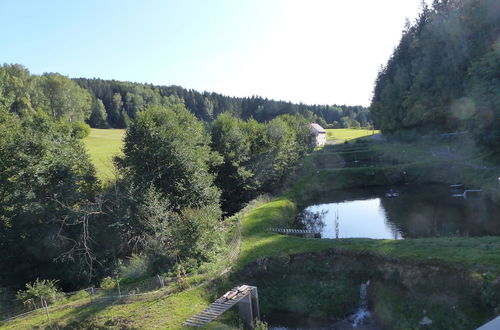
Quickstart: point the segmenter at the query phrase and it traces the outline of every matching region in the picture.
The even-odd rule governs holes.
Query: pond
[[[307,206],[297,217],[295,226],[320,232],[322,238],[353,238],[358,237],[380,239],[398,239],[424,237],[457,236],[477,236],[500,235],[500,207],[489,200],[482,197],[481,193],[470,193],[467,198],[451,196],[461,192],[452,190],[449,185],[436,184],[393,187],[384,187],[339,191],[332,195],[324,196],[322,201],[316,204]],[[386,193],[391,189],[398,193],[398,197],[386,197]]]

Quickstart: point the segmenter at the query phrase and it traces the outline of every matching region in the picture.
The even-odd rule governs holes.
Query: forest
[[[128,127],[130,120],[135,118],[140,111],[146,107],[160,105],[171,100],[183,102],[186,108],[192,112],[200,120],[211,122],[221,113],[229,113],[241,119],[253,118],[259,122],[263,122],[271,120],[277,116],[285,114],[299,114],[330,128],[349,128],[372,127],[371,115],[367,107],[360,106],[332,105],[317,105],[295,104],[290,102],[270,100],[265,98],[255,96],[247,98],[230,97],[211,92],[205,92],[201,93],[193,90],[188,90],[178,86],[157,86],[144,84],[96,79],[86,79],[80,78],[74,80],[81,87],[89,91],[95,103],[88,123],[93,127],[107,128],[105,127],[123,128]]]
[[[500,3],[496,0],[448,0],[436,1],[429,7],[424,4],[418,20],[413,24],[408,23],[403,32],[400,43],[395,49],[386,66],[380,70],[376,82],[371,106],[371,110],[376,126],[386,132],[404,131],[419,134],[437,132],[469,131],[480,145],[491,147],[498,146],[500,134],[500,26],[497,21],[500,16]]]
[[[56,74],[32,75],[20,65],[4,65],[0,70],[0,247],[4,254],[0,261],[0,294],[10,297],[28,283],[38,283],[38,279],[56,281],[59,288],[66,290],[78,289],[119,273],[130,258],[140,259],[146,271],[152,274],[174,271],[180,267],[188,272],[214,259],[227,249],[226,243],[232,225],[227,219],[258,194],[276,191],[305,154],[311,150],[309,120],[300,114],[280,114],[261,122],[248,115],[248,119],[230,111],[214,112],[211,121],[205,121],[188,109],[182,98],[172,95],[162,97],[159,88],[134,84],[90,80],[88,84],[96,83],[128,89],[121,104],[119,90],[101,99],[69,78]],[[99,182],[81,140],[91,130],[85,121],[106,126],[124,113],[131,113],[127,120],[123,154],[115,159],[117,178],[112,182]],[[107,101],[120,107],[106,108]],[[147,100],[139,105],[132,100]],[[187,95],[202,95],[186,91]]]

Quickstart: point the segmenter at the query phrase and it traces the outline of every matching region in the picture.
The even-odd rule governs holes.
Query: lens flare
[[[464,120],[468,119],[473,116],[476,112],[476,107],[475,103],[473,99],[468,97],[463,97],[453,102],[450,109],[450,112],[453,117],[460,120]]]

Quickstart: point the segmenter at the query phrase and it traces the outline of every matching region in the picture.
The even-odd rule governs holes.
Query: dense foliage
[[[0,110],[0,245],[3,255],[0,259],[0,278],[2,282],[16,286],[39,277],[62,279],[65,274],[79,278],[82,270],[78,265],[83,254],[79,252],[71,256],[74,267],[53,261],[78,246],[81,226],[69,226],[80,207],[94,196],[97,186],[93,167],[90,163],[79,140],[68,133],[64,126],[53,122],[43,113],[34,115],[28,119],[22,121],[17,115]]]
[[[303,117],[299,115],[284,115],[276,118],[267,123],[259,123],[252,119],[244,121],[228,113],[223,113],[211,124],[212,140],[212,148],[223,156],[223,162],[217,169],[217,175],[216,182],[222,191],[222,201],[223,209],[228,212],[233,212],[239,209],[243,203],[249,200],[258,193],[271,191],[275,188],[280,186],[286,175],[312,147],[309,138],[309,122]]]
[[[152,185],[166,197],[172,207],[178,210],[187,207],[198,207],[219,203],[219,192],[213,184],[213,177],[209,171],[219,162],[220,157],[209,149],[210,138],[204,128],[203,124],[181,105],[171,107],[161,108],[152,108],[140,113],[126,133],[124,150],[125,156],[118,162],[121,168],[134,185],[142,189]]]
[[[12,112],[12,103],[0,109],[0,246],[5,255],[0,260],[0,287],[18,289],[35,280],[57,280],[64,289],[80,288],[107,276],[138,273],[129,269],[140,265],[145,275],[171,271],[182,265],[188,270],[215,259],[225,248],[229,226],[222,215],[234,213],[259,192],[275,190],[311,147],[309,136],[309,121],[298,115],[279,116],[267,123],[259,123],[255,120],[244,121],[227,113],[221,114],[211,125],[199,120],[181,104],[168,100],[168,104],[146,108],[137,114],[126,133],[123,156],[116,158],[118,180],[104,188],[97,180],[94,169],[80,141],[89,128],[80,121],[69,123],[69,117],[54,115],[40,107],[21,112]]]
[[[258,98],[232,98],[213,93],[199,93],[174,86],[168,87],[99,80],[72,79],[56,74],[33,75],[21,65],[2,65],[0,69],[0,247],[4,255],[0,260],[0,291],[12,295],[28,283],[35,283],[19,293],[19,298],[28,303],[37,297],[38,289],[57,282],[64,290],[80,288],[110,276],[123,275],[135,278],[180,269],[189,270],[216,259],[227,246],[229,226],[225,219],[259,193],[275,191],[311,148],[309,123],[313,120],[334,125],[369,125],[369,115],[364,107],[307,106]],[[100,184],[81,141],[91,131],[87,123],[98,128],[128,127],[122,156],[116,159],[117,180],[104,186]]]
[[[425,5],[415,25],[408,24],[404,31],[400,42],[387,64],[379,73],[376,83],[371,108],[376,126],[385,131],[393,132],[398,130],[437,131],[471,130],[483,144],[498,144],[500,133],[500,34],[500,3],[496,0],[435,0],[431,9]]]
[[[92,101],[91,94],[86,90],[80,87],[72,80],[64,76],[57,74],[47,73],[40,76],[30,74],[28,70],[19,65],[3,65],[0,69],[0,107],[8,110],[21,116],[31,115],[37,111],[44,111],[54,119],[69,122],[80,122],[89,118],[92,108]]]
[[[299,114],[330,128],[356,128],[361,126],[366,127],[370,126],[372,122],[370,113],[366,107],[359,106],[317,105],[295,104],[290,102],[269,100],[261,97],[240,98],[230,97],[215,93],[205,92],[201,93],[193,90],[188,90],[178,86],[158,86],[110,80],[78,78],[73,80],[82,87],[88,90],[94,95],[94,99],[102,101],[106,115],[98,115],[99,110],[94,106],[96,117],[103,118],[109,126],[117,128],[129,127],[130,119],[135,118],[140,111],[150,106],[160,106],[171,103],[182,102],[198,119],[210,122],[222,113],[228,112],[234,116],[245,120],[252,117],[259,122],[269,121],[280,115],[287,114]],[[102,127],[102,125],[90,120],[91,127]]]
[[[127,128],[141,111],[153,106],[167,106],[181,103],[200,120],[210,122],[222,113],[226,112],[244,120],[253,118],[259,122],[269,121],[283,114],[299,114],[328,128],[349,128],[368,127],[372,125],[371,115],[368,108],[360,106],[332,105],[310,105],[271,100],[260,97],[241,98],[225,96],[221,94],[188,90],[178,86],[159,86],[110,80],[78,78],[73,80],[55,73],[46,73],[42,75],[33,75],[23,66],[16,64],[10,65],[4,64],[0,69],[0,106],[20,115],[25,116],[42,110],[48,113],[52,118],[72,123],[85,120],[90,126],[97,128]]]

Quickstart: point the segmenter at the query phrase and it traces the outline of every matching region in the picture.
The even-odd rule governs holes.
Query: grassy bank
[[[327,251],[350,251],[362,255],[368,252],[403,262],[421,262],[426,264],[447,265],[464,269],[480,280],[493,281],[500,273],[500,237],[466,238],[434,238],[403,240],[398,241],[388,240],[354,239],[330,240],[305,239],[271,233],[267,231],[270,223],[288,216],[295,206],[293,200],[282,197],[260,205],[246,215],[243,220],[242,243],[240,255],[232,271],[236,273],[242,270],[251,263],[271,257],[286,259],[291,255]],[[7,329],[26,329],[34,327],[48,328],[53,325],[80,328],[117,328],[124,329],[157,327],[164,328],[181,329],[184,320],[206,307],[214,297],[236,284],[229,280],[222,285],[215,286],[209,282],[201,286],[189,288],[176,293],[169,293],[167,289],[151,296],[118,300],[100,304],[90,304],[88,298],[59,307],[51,313],[51,321],[48,321],[42,310],[34,315],[12,321],[1,326]],[[387,300],[384,306],[387,314],[401,298],[391,295],[391,299]],[[294,281],[282,280],[280,287],[284,289],[297,285]],[[279,303],[264,297],[268,301],[263,307]],[[208,328],[220,328],[224,326],[219,323],[213,323]],[[314,291],[305,290],[303,298],[314,298],[306,293]],[[351,286],[345,293],[354,294]],[[413,305],[406,303],[407,309],[414,309]],[[352,300],[346,306],[351,308]],[[382,291],[387,294],[385,286]],[[390,318],[392,314],[385,317]]]
[[[123,141],[125,130],[121,129],[98,129],[92,128],[90,134],[83,141],[87,149],[91,161],[96,169],[98,178],[102,181],[105,181],[114,179],[114,169],[112,159],[115,155],[119,155],[122,151]]]
[[[416,328],[423,309],[438,311],[431,316],[441,324],[446,324],[446,315],[454,305],[445,300],[450,296],[443,296],[440,308],[436,307],[441,298],[437,297],[427,304],[425,295],[418,296],[410,295],[399,285],[397,272],[391,272],[391,265],[408,265],[412,270],[440,268],[450,270],[450,274],[462,274],[470,281],[476,281],[485,288],[483,293],[473,297],[473,301],[490,301],[489,311],[496,306],[497,298],[492,290],[500,275],[500,237],[483,237],[473,238],[451,237],[397,240],[349,239],[307,239],[277,234],[267,231],[269,227],[287,223],[304,204],[326,193],[333,194],[339,189],[396,183],[401,181],[420,182],[448,180],[450,171],[445,160],[436,161],[392,159],[379,149],[384,146],[363,146],[383,156],[385,163],[376,167],[318,167],[312,157],[330,156],[330,152],[346,152],[348,149],[319,151],[304,161],[304,166],[296,178],[295,183],[287,192],[272,200],[260,200],[249,206],[241,216],[241,245],[238,257],[230,270],[213,281],[206,281],[210,278],[195,274],[182,283],[150,295],[125,299],[99,304],[90,304],[88,298],[55,307],[49,322],[42,312],[2,324],[2,328],[17,329],[37,327],[110,328],[125,329],[154,327],[180,329],[184,320],[203,309],[216,297],[236,284],[253,281],[263,287],[261,294],[263,313],[267,313],[275,306],[280,306],[287,311],[309,313],[320,292],[316,290],[323,285],[331,295],[322,298],[333,297],[330,305],[319,304],[321,315],[338,313],[337,317],[353,308],[358,290],[357,284],[369,273],[335,273],[333,278],[339,280],[328,283],[322,281],[321,273],[329,268],[321,259],[323,254],[335,259],[337,255],[348,255],[353,265],[367,256],[389,264],[387,274],[394,277],[393,286],[376,281],[370,294],[381,323],[388,327],[403,328]],[[305,254],[317,254],[319,259],[308,267],[296,265],[297,274],[293,274],[283,266]],[[250,276],[249,267],[257,267],[268,262],[274,263],[275,270],[261,276]],[[471,311],[465,310],[464,315],[470,315],[462,324],[476,324],[490,315],[478,313],[477,308]],[[206,328],[223,328],[228,326],[215,321]],[[370,275],[374,278],[383,278],[384,269]],[[232,313],[222,319],[233,326]],[[281,304],[280,291],[288,298],[286,304]],[[293,290],[300,283],[296,296]],[[457,306],[466,309],[469,305]]]

